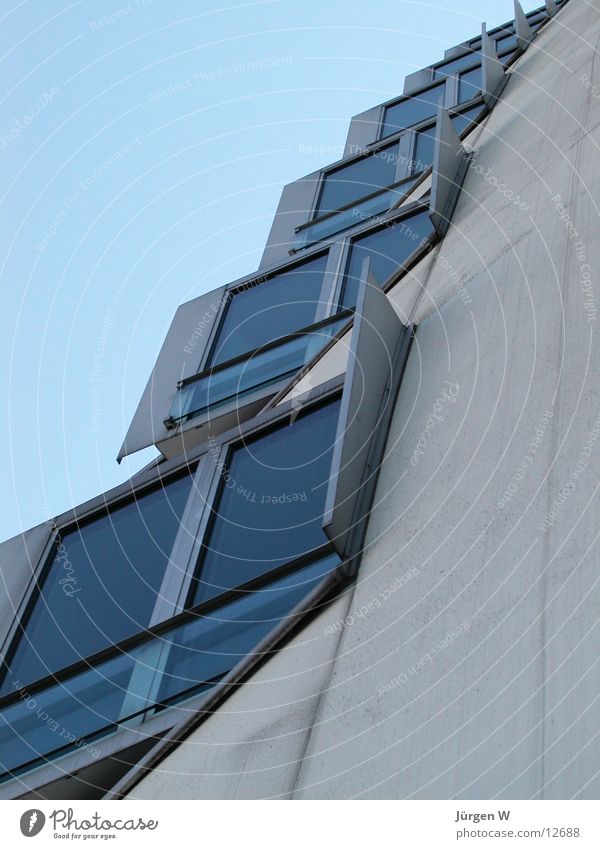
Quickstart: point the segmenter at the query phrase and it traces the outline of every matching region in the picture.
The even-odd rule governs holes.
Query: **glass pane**
[[[336,210],[378,190],[391,185],[397,181],[396,172],[398,161],[398,145],[395,143],[354,161],[327,174],[322,187],[318,207],[318,213],[322,215]]]
[[[453,75],[457,72],[466,68],[480,60],[479,52],[472,52],[439,66],[435,70],[435,78]]]
[[[435,135],[436,125],[420,131],[416,133],[416,137],[414,161],[414,169],[417,173],[423,171],[432,166],[433,162]]]
[[[433,230],[429,214],[425,211],[397,222],[393,225],[382,228],[353,241],[344,280],[340,304],[340,308],[355,307],[363,262],[366,257],[371,257],[371,272],[380,286],[386,281]]]
[[[242,659],[309,594],[324,576],[340,563],[337,555],[331,554],[223,607],[207,616],[196,618],[148,640],[130,650],[43,691],[30,694],[24,690],[18,701],[0,711],[0,775],[4,781],[10,777],[6,772],[33,766],[36,761],[76,748],[88,747],[93,755],[92,741],[136,717],[141,721],[148,710],[157,704],[173,703],[195,692],[209,689]]]
[[[234,601],[174,632],[167,664],[167,672],[163,673],[157,700],[162,703],[186,696],[198,687],[198,676],[201,669],[204,681],[211,681],[221,677],[243,660],[260,641],[269,634],[318,583],[324,575],[333,570],[340,562],[338,556],[333,553],[308,567],[292,573]]]
[[[327,253],[292,269],[278,274],[264,282],[233,295],[228,305],[212,354],[210,365],[220,364],[257,348],[278,338],[314,324],[327,260]]]
[[[302,230],[294,242],[294,248],[298,249],[338,233],[359,223],[370,219],[374,216],[388,211],[392,206],[400,201],[412,187],[415,179],[408,179],[392,189],[385,190],[366,200],[359,201],[353,206]]]
[[[64,534],[21,637],[1,689],[2,694],[13,691],[15,680],[28,684],[126,638],[148,626],[191,485],[189,474],[100,516],[76,530]]]
[[[497,53],[501,53],[506,50],[512,49],[517,47],[516,35],[512,34],[503,37],[496,40],[496,47]]]
[[[325,543],[327,539],[322,529],[324,504],[338,417],[339,404],[337,400],[309,412],[247,442],[233,451],[223,478],[212,526],[200,560],[199,579],[194,579],[190,605],[196,605],[268,572]]]
[[[293,375],[313,358],[344,324],[348,319],[339,319],[323,325],[313,331],[299,335],[275,347],[253,354],[250,358],[216,372],[183,387],[179,392],[173,404],[170,415],[177,420],[188,420],[209,410],[214,411],[226,404],[235,400],[240,400],[252,393]]]
[[[382,138],[412,126],[436,115],[438,102],[443,102],[445,90],[445,83],[440,83],[430,88],[396,104],[389,106],[385,111]]]
[[[451,120],[454,126],[455,131],[460,135],[485,109],[484,104],[479,104],[459,114],[453,116]]]
[[[481,91],[482,79],[481,65],[460,75],[459,82],[459,103],[462,103],[474,97]]]

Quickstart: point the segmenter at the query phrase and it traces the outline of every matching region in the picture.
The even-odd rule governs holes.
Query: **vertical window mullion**
[[[209,499],[205,497],[210,488],[212,478],[216,472],[217,463],[213,463],[209,452],[201,458],[195,471],[188,499],[170,555],[163,580],[150,621],[150,627],[176,615],[182,608],[179,602],[184,586],[189,584],[188,572],[193,551],[197,547],[198,537],[204,525],[204,515],[208,510]]]

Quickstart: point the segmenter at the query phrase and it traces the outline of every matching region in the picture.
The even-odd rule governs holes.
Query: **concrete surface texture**
[[[399,304],[412,292],[417,330],[391,429],[357,586],[327,611],[267,664],[132,792],[134,798],[598,798],[600,791],[600,716],[598,487],[600,479],[600,404],[596,268],[600,267],[598,228],[600,109],[597,45],[600,34],[600,3],[574,0],[558,13],[515,65],[501,99],[472,142],[476,150],[447,236],[389,296]]]

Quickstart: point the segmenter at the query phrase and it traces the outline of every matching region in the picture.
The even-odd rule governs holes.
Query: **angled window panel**
[[[515,31],[517,44],[520,50],[526,50],[534,34],[532,29],[524,12],[519,0],[514,0],[515,22]]]
[[[439,235],[443,236],[447,229],[466,171],[468,156],[460,141],[459,137],[446,110],[440,107],[437,120],[429,214],[434,227]]]
[[[481,54],[482,59],[481,70],[481,89],[484,100],[488,107],[492,106],[506,81],[506,76],[503,64],[499,59],[496,50],[494,42],[491,37],[487,34],[486,24],[482,23]]]
[[[355,558],[361,551],[380,465],[385,447],[389,425],[413,332],[402,324],[391,303],[369,273],[370,260],[366,259],[363,266],[363,277],[350,345],[348,365],[341,402],[330,476],[325,503],[324,530],[342,560]]]

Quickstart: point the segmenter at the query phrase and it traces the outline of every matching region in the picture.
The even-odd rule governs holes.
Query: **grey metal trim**
[[[25,590],[16,608],[13,607],[13,618],[0,647],[0,657],[6,657],[16,637],[19,625],[26,611],[33,594],[36,590],[37,584],[46,563],[53,549],[60,529],[55,522],[48,522],[48,538],[35,563],[30,563],[31,571]]]
[[[494,104],[499,94],[507,79],[504,66],[499,59],[495,47],[495,43],[488,34],[486,28],[486,24],[482,22],[481,51],[482,77],[482,95],[487,106],[490,107]]]
[[[396,183],[410,176],[412,172],[412,164],[414,160],[414,150],[416,142],[416,133],[414,128],[404,132],[399,136],[398,141],[397,161],[394,182]]]
[[[181,556],[184,561],[182,565],[181,577],[175,602],[174,614],[182,612],[185,608],[187,598],[213,509],[219,489],[220,479],[220,470],[225,460],[229,447],[223,444],[215,445],[210,448],[203,464],[203,474],[199,482],[199,488],[194,494],[190,519],[191,525],[187,539],[182,541],[182,547]]]
[[[199,526],[199,520],[202,513],[202,493],[208,490],[209,475],[212,470],[207,454],[199,462],[193,478],[189,496],[182,517],[170,555],[149,625],[151,627],[171,618],[181,611],[178,602],[181,595],[181,589],[184,584],[195,534]]]
[[[554,1],[555,0],[545,0],[546,11],[549,17],[554,16],[558,10],[558,7]]]
[[[398,355],[406,330],[390,302],[370,273],[370,258],[366,258],[362,267],[361,284],[351,342],[332,461],[331,474],[327,491],[323,525],[326,534],[343,560],[358,556],[363,543],[368,516],[381,459],[381,452],[374,453],[374,445],[381,446],[382,430],[387,437],[386,420],[390,417],[395,401],[401,370]]]
[[[525,51],[529,45],[533,37],[534,33],[530,25],[519,0],[514,0],[514,9],[515,15],[514,24],[516,37],[518,46],[521,51]]]
[[[467,154],[453,126],[447,111],[439,105],[438,110],[436,128],[429,214],[437,233],[442,236],[446,232],[449,222],[466,169]]]

